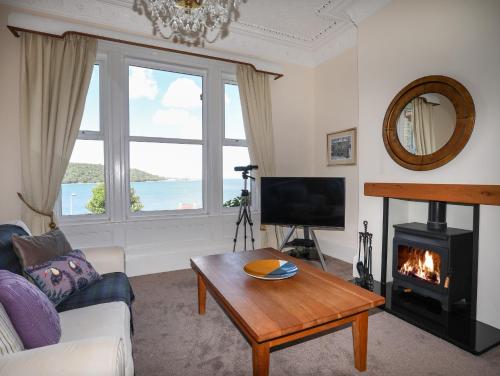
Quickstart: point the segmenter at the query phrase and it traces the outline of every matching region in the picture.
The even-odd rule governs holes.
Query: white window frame
[[[111,190],[110,167],[109,138],[108,123],[109,117],[108,107],[106,102],[109,94],[109,83],[107,75],[107,58],[106,54],[98,53],[93,67],[99,65],[99,131],[85,130],[79,130],[77,140],[91,140],[102,141],[103,145],[104,163],[105,204],[106,212],[103,214],[90,214],[62,215],[62,192],[59,193],[54,210],[61,222],[66,223],[77,223],[99,221],[109,221],[111,217],[110,209],[111,207],[111,199],[112,195]]]
[[[207,142],[206,122],[207,105],[204,94],[207,80],[207,71],[186,66],[172,64],[136,58],[129,57],[125,59],[126,77],[126,102],[125,107],[126,111],[125,154],[125,164],[126,198],[127,218],[159,217],[163,216],[194,215],[207,214],[207,178],[206,170],[207,152],[206,148]],[[135,66],[148,69],[197,76],[202,78],[202,139],[197,139],[166,138],[162,137],[134,136],[130,136],[129,81],[129,66]],[[131,212],[129,203],[131,190],[130,179],[130,142],[143,142],[173,144],[182,145],[200,145],[202,148],[202,195],[203,207],[196,209],[181,209],[145,211]]]
[[[223,149],[225,146],[244,147],[248,148],[248,144],[246,139],[240,139],[226,138],[225,132],[226,128],[225,109],[225,99],[222,102],[222,115],[223,119],[222,124],[222,138],[221,161],[221,167],[223,164]],[[239,86],[235,77],[237,76],[223,72],[221,82],[221,90],[224,97],[225,95],[225,85],[227,84]],[[257,198],[256,193],[257,189],[256,188],[255,181],[249,178],[249,183],[248,188],[251,192],[251,209],[254,210],[257,208],[256,203]],[[239,207],[223,207],[222,205],[224,201],[222,198],[221,207],[223,213],[232,213],[239,210]],[[220,194],[223,198],[223,176],[221,176],[221,189]],[[243,190],[243,180],[241,180],[241,187]]]
[[[224,118],[225,114],[224,87],[225,83],[236,84],[236,68],[235,64],[183,55],[163,53],[142,47],[126,46],[110,42],[99,41],[96,64],[100,65],[100,132],[83,131],[79,138],[93,139],[102,133],[104,142],[106,198],[106,214],[100,215],[89,214],[61,216],[61,203],[60,198],[56,205],[61,224],[88,224],[130,222],[153,220],[183,219],[232,215],[239,208],[223,208],[223,146],[247,146],[246,140],[225,139]],[[200,76],[203,80],[202,123],[202,140],[153,137],[129,136],[129,65],[147,68]],[[130,154],[130,143],[136,141],[202,145],[202,187],[203,209],[164,210],[131,212],[129,206],[130,184],[129,180]],[[258,189],[254,184],[252,211],[258,210]]]

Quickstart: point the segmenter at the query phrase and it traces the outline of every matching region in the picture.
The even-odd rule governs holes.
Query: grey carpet
[[[131,278],[136,298],[134,305],[135,333],[133,342],[136,376],[155,375],[251,375],[251,348],[214,300],[209,296],[207,302],[207,313],[203,316],[197,315],[197,292],[195,276],[191,269]],[[474,356],[385,312],[380,312],[369,316],[368,370],[363,375],[428,375],[437,376],[460,375],[500,376],[500,347],[480,356]],[[354,369],[351,328],[346,328],[324,336],[271,353],[270,376],[284,375],[361,375]],[[348,278],[351,264],[328,261],[329,269]]]

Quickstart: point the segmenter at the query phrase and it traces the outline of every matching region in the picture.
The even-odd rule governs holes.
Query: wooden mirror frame
[[[383,125],[383,140],[388,153],[395,162],[408,169],[422,171],[435,169],[449,162],[458,155],[467,143],[474,128],[475,116],[475,108],[473,100],[467,89],[459,82],[449,77],[437,75],[433,75],[420,78],[410,83],[397,94],[390,104],[386,112]],[[454,131],[451,137],[445,145],[433,153],[425,155],[415,155],[406,150],[399,140],[397,132],[397,123],[400,115],[405,106],[413,99],[425,93],[437,93],[446,97],[453,103],[456,114],[456,123]]]

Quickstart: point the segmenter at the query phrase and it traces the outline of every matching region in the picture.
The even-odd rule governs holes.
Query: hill
[[[76,183],[96,183],[103,182],[104,174],[104,166],[99,164],[75,163],[70,163],[63,180],[63,184]],[[144,171],[136,169],[130,169],[130,181],[132,182],[153,181],[166,180],[165,178],[157,175],[150,174]]]

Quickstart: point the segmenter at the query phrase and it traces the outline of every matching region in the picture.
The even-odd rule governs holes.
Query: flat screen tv
[[[300,226],[344,228],[345,224],[345,178],[331,177],[262,177],[261,182],[261,223],[272,225],[293,225]]]

